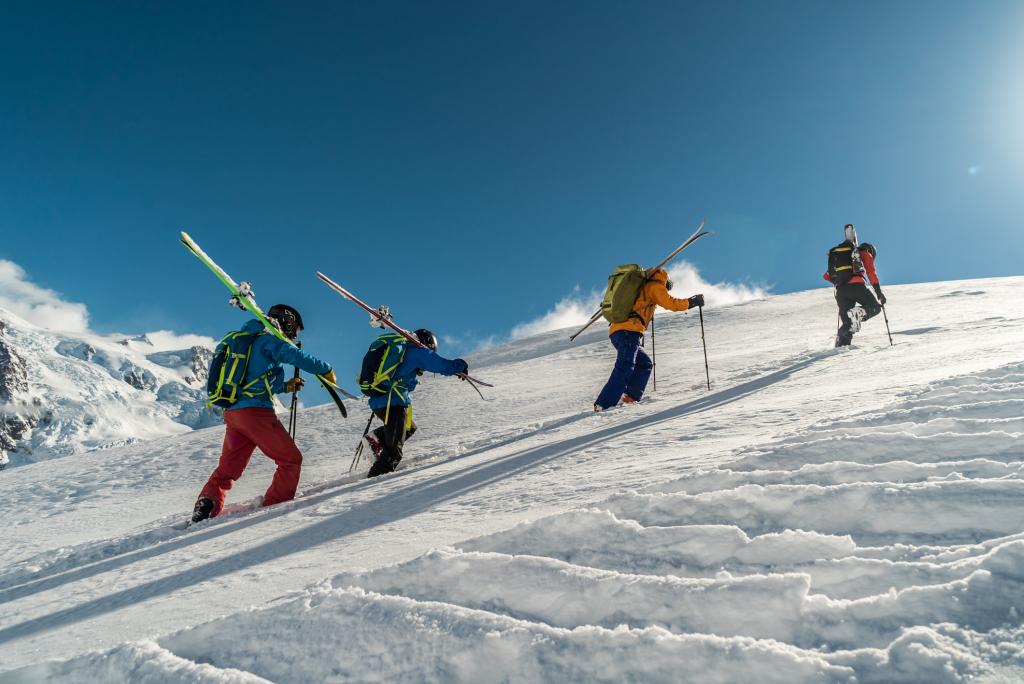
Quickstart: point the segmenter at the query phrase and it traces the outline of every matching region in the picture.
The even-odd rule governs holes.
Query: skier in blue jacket
[[[267,506],[293,499],[299,482],[302,456],[290,435],[278,419],[273,408],[273,394],[297,391],[302,385],[301,377],[285,380],[282,364],[292,365],[310,373],[323,376],[334,384],[336,380],[330,365],[265,331],[260,319],[251,319],[241,330],[254,335],[242,384],[246,386],[240,399],[224,411],[226,430],[219,464],[203,487],[195,504],[192,520],[196,522],[219,515],[234,481],[240,478],[256,447],[275,462],[277,467],[271,484],[264,496],[262,505]],[[292,341],[303,328],[300,313],[290,305],[277,304],[268,311],[268,320],[277,326]],[[223,347],[218,346],[215,359]]]
[[[372,411],[384,424],[366,435],[363,439],[365,445],[376,458],[368,473],[369,478],[394,471],[403,457],[404,442],[416,431],[417,427],[412,418],[410,393],[416,389],[419,377],[424,371],[449,376],[468,372],[468,363],[462,359],[449,360],[437,354],[437,342],[432,332],[426,329],[419,329],[413,334],[425,347],[410,344],[406,344],[403,360],[393,374],[389,390],[386,394],[370,397],[368,404]]]

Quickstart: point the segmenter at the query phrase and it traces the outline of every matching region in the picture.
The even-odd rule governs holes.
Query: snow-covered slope
[[[221,422],[219,416],[205,410],[204,387],[212,346],[205,344],[179,350],[162,348],[145,335],[130,337],[96,335],[86,332],[57,332],[36,326],[10,312],[0,309],[0,468],[181,433]]]
[[[341,421],[328,406],[302,414],[298,440],[307,458],[300,498],[285,505],[227,516],[185,530],[180,523],[218,456],[219,428],[12,470],[0,482],[6,528],[0,575],[0,682],[52,681],[159,682],[461,681],[872,682],[1021,681],[1024,677],[1024,418],[1024,304],[1017,294],[1024,278],[887,287],[896,346],[889,347],[881,320],[869,322],[851,350],[829,350],[835,305],[825,289],[705,312],[713,388],[707,393],[695,316],[662,315],[658,329],[658,391],[642,404],[596,415],[587,410],[614,356],[600,330],[569,346],[560,332],[530,338],[472,359],[474,373],[498,385],[485,403],[455,381],[427,377],[417,397],[417,433],[400,472],[371,482],[346,473],[363,420]],[[250,499],[269,483],[271,464],[257,456],[230,500]]]

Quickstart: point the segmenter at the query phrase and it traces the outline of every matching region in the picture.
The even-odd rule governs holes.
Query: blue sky
[[[253,280],[262,303],[292,302],[306,315],[308,349],[352,368],[373,335],[362,315],[313,278],[319,268],[374,303],[387,303],[406,327],[428,326],[453,339],[456,353],[543,315],[578,286],[588,293],[618,262],[656,262],[705,216],[716,235],[687,254],[708,281],[757,282],[779,293],[820,286],[825,252],[850,220],[877,246],[883,283],[1019,274],[1024,245],[1024,126],[1024,4],[1017,2],[587,2],[346,3],[20,3],[6,6],[0,33],[0,257],[21,265],[31,280],[88,306],[92,328],[104,332],[166,328],[218,337],[239,322],[216,283],[175,240],[185,228],[235,277]]]

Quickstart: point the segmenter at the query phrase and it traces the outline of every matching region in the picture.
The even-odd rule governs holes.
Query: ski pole
[[[706,342],[704,329],[703,308],[702,305],[699,309],[702,335],[702,342],[704,350],[704,354],[708,389],[710,391],[711,388],[710,383],[710,378],[707,354]]]
[[[361,439],[355,451],[355,453],[348,472],[351,473],[357,466],[361,459],[361,455],[363,450],[363,441]],[[364,439],[369,432],[370,427],[374,418],[372,410],[362,436]]]
[[[887,332],[891,346],[894,346],[894,344],[891,333],[887,316],[886,310],[884,305],[881,306],[882,310]]]
[[[652,391],[656,391],[656,362],[655,339],[655,330],[654,317],[652,313],[651,324],[652,357],[652,373],[653,387]]]
[[[288,432],[290,436],[294,440],[297,429],[297,403],[298,389],[296,388],[292,395],[290,407],[289,424]],[[293,378],[297,381],[300,377],[300,369],[296,366]],[[301,341],[296,341],[296,347],[301,349]]]

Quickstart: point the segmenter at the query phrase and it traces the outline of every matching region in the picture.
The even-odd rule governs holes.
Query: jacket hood
[[[664,285],[667,283],[668,277],[667,272],[662,268],[660,268],[649,277],[649,281],[653,281],[658,282]]]

